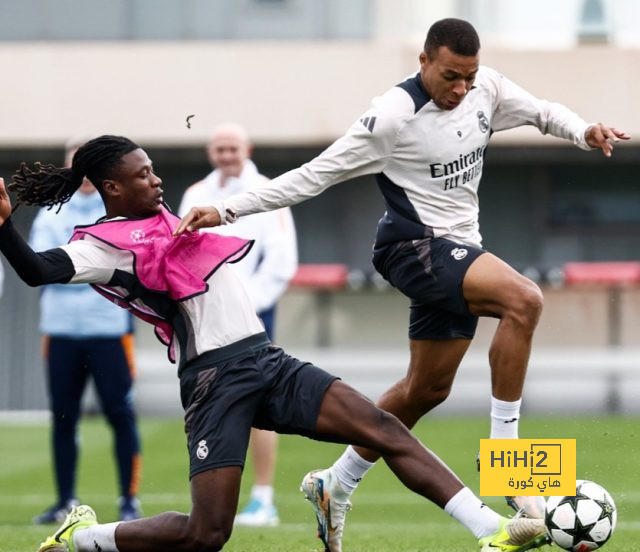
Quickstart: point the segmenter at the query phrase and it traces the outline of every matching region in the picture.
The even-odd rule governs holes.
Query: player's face
[[[434,58],[430,59],[425,52],[420,53],[421,75],[422,84],[434,102],[440,109],[447,110],[455,109],[462,101],[473,85],[479,66],[479,56],[464,56],[453,53],[449,48],[442,46],[438,50]]]
[[[133,217],[149,216],[160,212],[163,200],[162,180],[153,171],[152,162],[144,150],[138,148],[123,156],[120,163],[114,172],[112,179],[105,181],[104,186],[111,203],[115,207],[109,215]]]
[[[216,135],[211,141],[208,147],[208,152],[210,161],[216,168],[220,170],[225,178],[232,177],[239,177],[250,154],[250,146],[244,138],[232,132],[224,132]]]

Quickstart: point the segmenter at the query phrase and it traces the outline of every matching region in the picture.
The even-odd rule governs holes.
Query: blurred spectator
[[[255,240],[253,248],[242,262],[232,265],[238,272],[270,339],[274,340],[276,303],[285,291],[297,268],[297,247],[295,230],[291,211],[287,208],[276,211],[254,215],[244,218],[232,227],[219,227],[215,231]],[[207,148],[208,157],[215,170],[204,179],[187,188],[178,212],[182,216],[195,206],[205,204],[263,185],[269,180],[260,174],[250,158],[252,148],[246,131],[237,124],[227,123],[216,128]],[[251,436],[251,449],[256,483],[252,486],[250,503],[236,517],[235,523],[239,525],[258,526],[273,526],[279,523],[278,513],[273,501],[273,485],[277,443],[277,436],[275,432],[253,429]]]
[[[131,392],[135,373],[133,350],[132,320],[129,313],[106,300],[86,285],[69,286],[55,284],[44,287],[41,297],[40,329],[43,335],[43,354],[47,363],[47,379],[52,417],[52,441],[55,483],[57,490],[57,501],[49,508],[33,519],[35,524],[60,523],[74,505],[78,504],[75,487],[78,456],[77,426],[81,415],[81,401],[89,376],[93,379],[98,398],[114,434],[114,452],[117,464],[120,490],[119,515],[121,520],[137,519],[141,514],[137,496],[140,472],[140,444]],[[69,240],[75,226],[90,224],[105,215],[104,205],[98,192],[86,178],[77,192],[60,210],[42,208],[36,217],[30,235],[31,246],[37,251],[53,248]],[[70,140],[66,149],[66,166],[70,166],[75,151],[86,142],[86,138]]]

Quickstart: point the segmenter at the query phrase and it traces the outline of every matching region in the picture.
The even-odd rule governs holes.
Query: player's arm
[[[190,210],[174,234],[179,234],[187,230],[191,231],[199,228],[234,222],[238,217],[259,212],[269,211],[297,204],[318,195],[328,188],[336,184],[359,176],[381,172],[393,150],[400,125],[404,124],[405,119],[401,115],[384,113],[374,108],[362,117],[375,117],[376,122],[370,129],[357,120],[346,134],[337,140],[318,156],[311,161],[274,179],[268,184],[214,203],[213,207],[196,207]]]
[[[494,130],[502,130],[524,125],[534,125],[544,134],[550,134],[557,137],[569,140],[579,147],[586,150],[593,148],[601,149],[606,156],[610,156],[613,149],[611,142],[616,142],[621,139],[626,140],[630,138],[628,134],[601,123],[593,124],[588,123],[575,113],[562,104],[537,98],[505,77],[492,71],[490,77],[493,81],[497,90],[495,111],[492,126]]]
[[[73,263],[67,254],[60,247],[36,253],[19,234],[13,224],[11,218],[7,218],[0,228],[0,250],[21,279],[31,287],[54,283],[68,283],[75,274]]]
[[[4,179],[0,178],[0,250],[22,280],[30,286],[37,286],[52,283],[66,283],[73,277],[74,273],[73,263],[66,253],[58,248],[38,253],[34,252],[14,227],[11,218],[11,202],[4,184]]]

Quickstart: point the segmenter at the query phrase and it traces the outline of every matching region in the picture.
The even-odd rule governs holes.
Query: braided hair
[[[70,168],[61,168],[53,165],[36,162],[32,170],[24,161],[14,174],[8,189],[17,194],[17,204],[46,207],[50,209],[59,204],[58,211],[72,196],[82,183],[85,175],[102,195],[103,191],[102,184],[104,180],[110,178],[124,155],[140,147],[125,137],[109,135],[104,135],[89,141],[78,149],[74,155]]]

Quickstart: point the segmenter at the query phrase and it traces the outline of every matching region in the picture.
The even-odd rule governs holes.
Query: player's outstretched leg
[[[342,539],[346,513],[351,507],[351,503],[345,498],[346,494],[332,476],[329,469],[309,472],[302,480],[301,489],[306,499],[310,501],[315,511],[318,529],[317,534],[324,544],[326,552],[342,552]],[[542,519],[531,519],[523,517],[516,517],[512,519],[499,518],[497,529],[488,536],[480,538],[478,542],[482,552],[521,552],[540,547],[550,542]]]
[[[481,502],[438,457],[422,445],[396,417],[375,407],[369,400],[342,382],[336,381],[328,389],[323,400],[317,421],[316,431],[319,438],[332,441],[347,441],[379,452],[389,467],[405,486],[440,506],[447,513],[466,527],[475,537],[484,551],[493,550],[497,552],[518,552],[541,546],[546,542],[546,529],[542,520],[519,518],[511,520],[504,518]],[[314,506],[319,528],[319,534],[328,552],[341,552],[342,527],[336,523],[335,510],[347,511],[346,491],[334,479],[330,469],[311,473],[303,479],[302,490]]]
[[[81,505],[73,508],[57,531],[42,542],[37,552],[72,552],[76,550],[73,541],[73,535],[77,530],[86,528],[97,524],[96,514],[91,507],[85,505]]]
[[[411,340],[411,359],[407,376],[390,388],[380,399],[378,407],[393,414],[406,426],[410,428],[428,411],[444,400],[452,384],[458,366],[469,346],[470,340],[458,339],[452,341],[426,340]],[[331,536],[332,543],[340,542],[345,523],[345,517],[350,505],[349,498],[375,462],[381,456],[378,452],[358,446],[348,446],[332,466],[318,473],[315,477],[331,478],[331,486],[324,485],[324,492],[328,495],[322,504],[316,504],[310,493],[305,493],[318,514],[331,505],[332,526],[318,522],[320,534],[323,526],[327,532],[332,527]],[[308,474],[303,480],[302,488],[309,479]]]

